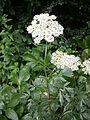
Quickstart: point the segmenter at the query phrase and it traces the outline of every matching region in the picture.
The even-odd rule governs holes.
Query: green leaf
[[[22,106],[18,106],[16,111],[20,117],[21,117],[24,110],[24,107]]]
[[[83,41],[85,45],[86,48],[90,48],[90,35],[86,36],[84,41]]]
[[[15,94],[17,92],[15,88],[12,86],[5,85],[2,90],[1,92],[2,96],[8,96],[6,97],[11,98],[13,94]],[[4,98],[5,100],[5,97]],[[6,100],[5,101],[6,103]]]
[[[17,114],[13,109],[10,108],[6,110],[5,113],[8,118],[12,120],[19,120]]]
[[[46,80],[44,76],[39,76],[38,79],[37,77],[33,83],[35,87],[39,87],[38,86],[45,88],[47,87]]]
[[[33,71],[42,71],[43,70],[43,66],[41,65],[35,65],[37,66],[33,66]]]
[[[3,109],[4,109],[4,105],[3,101],[0,101],[0,110]]]
[[[20,100],[20,94],[13,94],[13,95],[8,104],[7,107],[14,107],[19,104]]]
[[[59,94],[59,100],[62,107],[63,105],[64,101],[61,90]]]
[[[0,120],[8,120],[5,116],[1,115],[0,116]]]
[[[32,69],[35,65],[36,66],[38,60],[35,58],[35,56],[30,53],[29,54],[25,54],[23,58],[25,61],[29,61],[30,66]]]
[[[21,120],[32,120],[32,118],[30,114],[26,114]]]
[[[34,56],[30,53],[25,53],[23,57],[24,60],[27,61],[31,61],[36,60],[35,56]]]
[[[55,113],[60,106],[58,103],[58,99],[54,100],[52,98],[51,103],[51,108]]]
[[[90,57],[90,49],[84,49],[82,53],[82,55],[83,59],[89,57]]]
[[[89,94],[90,90],[90,83],[86,84],[86,90]]]
[[[83,113],[83,115],[86,120],[90,120],[90,111],[88,112]]]
[[[88,26],[90,29],[90,21],[88,21]]]
[[[62,75],[68,77],[73,77],[73,73],[70,68],[65,67],[64,71],[63,69],[62,71]]]
[[[30,64],[28,63],[20,70],[18,82],[20,86],[21,82],[22,81],[27,81],[30,77]]]
[[[43,62],[42,58],[40,56],[40,52],[39,54],[37,49],[36,53],[33,49],[33,53],[28,52],[30,53],[25,53],[25,56],[24,54],[23,58],[25,61],[29,61],[30,67],[32,68],[37,65],[38,65],[39,62],[39,64]]]
[[[49,87],[51,94],[57,96],[58,94],[58,90],[64,87],[64,85],[66,81],[62,76],[61,74],[55,74],[57,75],[53,76],[51,80],[50,79]]]
[[[66,111],[63,116],[62,119],[63,120],[71,120],[72,119],[72,115],[71,111]]]

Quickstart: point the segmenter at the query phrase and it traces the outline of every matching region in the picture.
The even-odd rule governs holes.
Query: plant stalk
[[[46,80],[48,92],[48,105],[51,112],[52,112],[51,106],[50,103],[50,92],[48,82],[48,76],[46,70],[46,65],[45,66],[44,64],[44,69]],[[46,43],[45,50],[44,63],[45,64],[46,64],[47,50],[47,41]]]

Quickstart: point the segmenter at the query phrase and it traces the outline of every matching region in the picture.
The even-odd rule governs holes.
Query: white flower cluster
[[[58,22],[57,20],[56,22],[56,16],[55,15],[51,15],[51,17],[48,13],[44,13],[46,14],[35,15],[31,23],[32,24],[28,26],[27,29],[28,33],[33,35],[31,36],[34,38],[34,42],[37,44],[39,44],[42,39],[43,41],[43,39],[47,41],[48,42],[53,42],[54,41],[54,37],[56,37],[60,35],[61,34],[63,34],[63,30],[64,30],[63,26],[61,26]]]
[[[57,50],[56,52],[52,53],[51,62],[53,64],[58,68],[63,69],[66,67],[70,68],[73,72],[74,71],[78,70],[80,65],[81,65],[81,62],[79,57],[75,57],[74,55],[68,55],[68,54]]]
[[[82,67],[82,71],[84,71],[84,74],[88,75],[86,74],[90,75],[90,57],[87,61],[86,59],[81,66]]]

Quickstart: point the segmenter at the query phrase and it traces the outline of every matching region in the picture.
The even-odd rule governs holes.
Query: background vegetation
[[[48,95],[42,95],[42,91],[48,91],[46,86],[43,67],[44,61],[42,58],[44,57],[43,55],[45,47],[45,44],[37,46],[33,43],[31,36],[27,34],[26,28],[31,22],[34,15],[42,13],[46,13],[53,14],[57,16],[57,20],[64,26],[64,35],[59,38],[52,44],[48,45],[48,51],[50,51],[47,56],[46,63],[45,63],[47,70],[48,75],[50,74],[53,68],[50,63],[50,56],[52,52],[58,49],[72,54],[80,56],[84,60],[90,58],[90,1],[88,0],[0,0],[0,120],[10,120],[8,119],[15,120],[90,120],[90,76],[83,75],[80,71],[74,75],[73,75],[72,71],[68,70],[64,71],[56,71],[49,77],[50,81],[48,83],[51,96],[50,103],[49,105],[49,100]]]

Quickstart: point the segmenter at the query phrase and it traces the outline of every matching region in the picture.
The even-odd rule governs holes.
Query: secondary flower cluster
[[[80,65],[81,65],[81,62],[79,57],[75,57],[74,55],[68,55],[68,54],[57,50],[57,51],[53,53],[51,59],[51,63],[55,65],[57,68],[64,69],[66,67],[70,68],[73,72],[74,71],[78,70]]]
[[[89,59],[84,61],[81,67],[82,67],[82,71],[84,71],[84,74],[88,75],[86,74],[90,75],[90,57]]]
[[[56,52],[52,53],[51,59],[51,63],[54,64],[57,68],[64,69],[66,67],[70,68],[72,71],[76,71],[79,70],[79,66],[82,67],[82,71],[84,72],[84,74],[88,75],[86,74],[90,75],[90,58],[86,60],[82,63],[81,64],[81,59],[80,58],[73,55],[68,55],[67,53],[60,51],[57,50]]]
[[[27,29],[28,33],[33,35],[31,36],[34,38],[34,42],[37,44],[38,44],[42,41],[40,40],[44,40],[42,39],[46,40],[48,42],[53,42],[54,41],[54,37],[56,37],[60,35],[61,34],[63,34],[63,30],[64,30],[63,26],[61,26],[58,22],[57,20],[56,22],[56,16],[55,15],[51,15],[51,17],[48,13],[44,13],[46,14],[35,15],[31,23],[32,24],[28,26]]]

